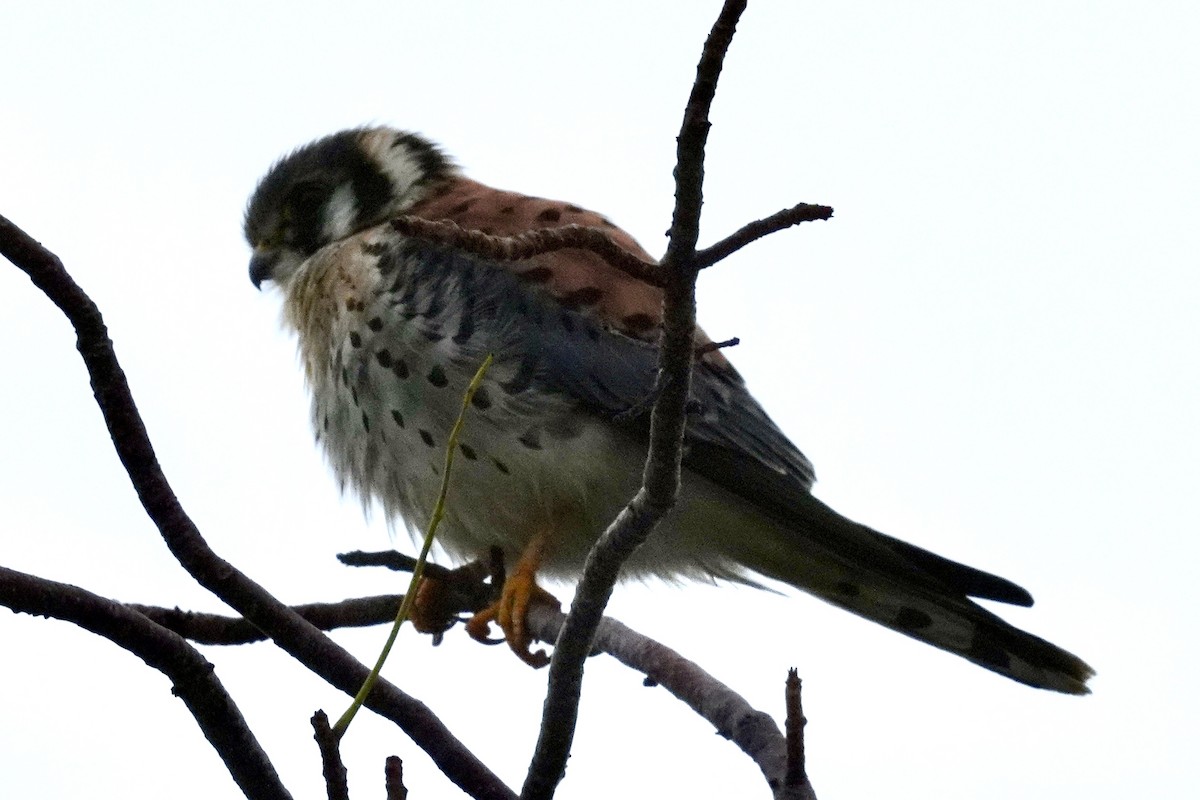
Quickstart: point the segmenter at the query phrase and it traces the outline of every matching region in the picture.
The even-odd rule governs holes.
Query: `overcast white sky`
[[[619,588],[610,613],[696,659],[759,707],[781,716],[785,669],[796,666],[805,682],[810,772],[822,798],[1119,798],[1181,795],[1194,781],[1197,610],[1198,294],[1200,11],[1194,3],[1084,2],[752,2],[733,45],[714,110],[702,239],[712,241],[746,221],[799,201],[833,204],[836,218],[776,236],[703,275],[700,318],[713,338],[742,337],[733,357],[762,403],[818,466],[818,495],[846,514],[890,533],[1020,581],[1039,602],[1005,617],[1080,654],[1098,669],[1092,698],[1066,698],[1025,688],[805,597],[735,588],[632,586]],[[306,397],[291,340],[278,327],[278,298],[251,288],[239,229],[244,200],[272,161],[293,146],[343,127],[377,121],[427,133],[483,182],[598,208],[661,253],[671,205],[674,138],[701,44],[719,5],[714,2],[502,3],[301,3],[8,3],[0,13],[0,210],[54,250],[101,307],[168,476],[215,549],[289,602],[398,590],[395,576],[341,569],[333,553],[388,545],[387,525],[340,498],[308,431]],[[214,610],[221,607],[172,563],[113,455],[65,321],[16,269],[0,264],[0,339],[3,357],[0,563],[132,601]],[[232,797],[237,791],[164,679],[112,645],[60,624],[0,613],[0,786],[7,797]],[[768,797],[752,763],[669,696],[609,661],[589,662],[578,742],[560,797]],[[439,650],[406,633],[386,674],[425,701],[509,784],[519,788],[536,733],[546,676],[455,631]],[[346,701],[268,646],[206,650],[298,799],[323,796],[308,718],[318,706],[338,714]],[[385,755],[402,755],[413,797],[459,796],[405,736],[365,713],[346,745],[354,797],[379,796]],[[384,630],[336,634],[366,661],[376,653]]]

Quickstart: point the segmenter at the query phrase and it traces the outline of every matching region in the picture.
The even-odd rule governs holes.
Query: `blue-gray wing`
[[[457,323],[462,340],[470,340],[475,348],[489,347],[513,374],[509,384],[514,393],[529,389],[568,396],[579,409],[613,420],[616,424],[643,435],[647,430],[657,371],[658,347],[615,331],[581,309],[567,308],[534,283],[526,281],[502,264],[477,259],[450,248],[399,237],[390,256],[401,263],[421,274],[406,275],[402,282],[414,293],[419,286],[429,308],[421,313],[439,317],[461,302]],[[813,466],[776,426],[746,389],[739,375],[731,369],[699,362],[694,370],[686,446],[696,454],[714,447],[736,462],[766,470],[802,492],[814,483]],[[408,301],[398,286],[399,302]]]
[[[406,239],[402,247],[425,274],[417,280],[435,297],[453,292],[466,302],[461,314],[475,332],[488,331],[487,337],[470,337],[509,363],[513,391],[531,390],[566,397],[580,410],[604,417],[633,436],[646,440],[657,372],[658,347],[616,332],[579,310],[567,308],[500,265],[477,259],[449,249]],[[734,371],[699,362],[694,370],[683,466],[755,505],[820,546],[888,572],[899,571],[918,581],[951,587],[968,595],[1023,605],[1033,603],[1027,592],[1009,581],[966,566],[847,520],[810,495],[815,473],[810,462],[773,423]],[[864,532],[871,545],[862,546]]]

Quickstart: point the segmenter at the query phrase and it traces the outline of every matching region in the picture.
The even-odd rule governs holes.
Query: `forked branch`
[[[29,275],[34,284],[66,315],[77,333],[77,346],[90,376],[92,388],[115,448],[146,511],[176,559],[201,584],[267,634],[280,647],[332,685],[353,697],[368,675],[368,669],[343,648],[228,562],[220,558],[209,546],[182,507],[162,471],[98,308],[67,272],[58,258],[10,221],[0,215],[0,253]],[[425,705],[380,679],[366,706],[396,723],[436,762],[445,775],[471,797],[509,800],[514,794],[465,747]]]
[[[210,663],[179,635],[155,623],[123,604],[76,587],[0,567],[0,604],[16,612],[62,619],[103,637],[136,656],[171,679],[173,692],[182,700],[246,797],[256,800],[291,800],[289,794],[238,708],[217,677]]]

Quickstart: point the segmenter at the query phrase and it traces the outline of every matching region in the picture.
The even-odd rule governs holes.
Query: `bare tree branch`
[[[606,616],[596,630],[593,653],[606,653],[680,699],[755,760],[772,788],[807,786],[803,763],[803,719],[799,704],[799,680],[791,669],[787,686],[787,736],[782,735],[770,716],[749,706],[739,695],[676,651]],[[241,635],[250,624],[240,618],[142,606],[132,606],[184,636],[200,635],[210,644],[238,644],[252,640]],[[301,614],[310,615],[315,607],[333,627],[391,623],[399,596],[382,596],[349,600],[334,604],[308,604],[293,607]],[[561,631],[566,615],[547,606],[535,605],[526,618],[531,633],[541,641],[554,641]]]
[[[645,675],[653,685],[658,685],[686,704],[716,728],[719,734],[729,739],[756,762],[771,789],[780,797],[792,797],[784,792],[787,785],[788,757],[787,741],[770,715],[753,708],[745,699],[694,663],[662,644],[633,630],[612,618],[604,617],[597,628],[593,652],[607,653],[628,667]],[[537,638],[548,641],[558,638],[566,618],[561,612],[543,605],[531,608],[526,621]],[[805,777],[798,786],[808,787]]]
[[[571,748],[582,685],[583,666],[623,563],[646,538],[675,501],[680,480],[681,452],[694,349],[696,268],[694,260],[702,198],[704,147],[710,125],[708,115],[719,75],[738,20],[747,3],[743,0],[727,0],[717,19],[704,46],[678,140],[676,176],[676,204],[666,253],[660,267],[664,280],[664,319],[660,358],[659,393],[652,410],[649,451],[641,489],[607,529],[590,552],[567,619],[555,642],[539,737],[522,792],[522,800],[550,800],[564,772]]]
[[[797,670],[791,667],[788,673],[785,686],[785,698],[786,714],[785,727],[787,760],[784,784],[790,787],[795,787],[807,782],[807,776],[805,758],[804,729],[807,721],[803,714],[801,702],[801,683]]]
[[[391,221],[392,227],[402,234],[440,243],[447,243],[481,257],[506,261],[520,261],[554,251],[571,248],[586,249],[598,255],[612,266],[637,279],[656,286],[663,286],[660,268],[657,264],[642,260],[619,245],[602,229],[573,224],[559,227],[533,230],[514,236],[493,236],[478,230],[467,230],[450,221],[433,221],[406,214]]]
[[[387,758],[385,764],[385,780],[386,800],[407,800],[408,791],[403,782],[403,765],[400,757],[392,755]]]
[[[142,614],[156,623],[192,641],[207,645],[238,645],[264,641],[269,637],[243,617],[166,608],[129,603],[130,608]],[[349,627],[364,627],[393,622],[403,595],[379,595],[360,598],[352,598],[332,603],[315,603],[292,606],[293,610],[317,628],[324,631]]]
[[[337,554],[338,560],[345,565],[357,567],[380,566],[396,571],[411,573],[415,567],[417,562],[416,558],[395,550],[384,551],[353,551]],[[434,563],[425,563],[425,576],[445,580],[450,580],[454,570]]]
[[[318,745],[322,763],[322,770],[325,781],[328,800],[349,800],[348,780],[347,771],[340,754],[339,739],[330,726],[328,718],[323,710],[318,710],[310,720],[314,731],[314,738]]]
[[[160,467],[112,345],[99,309],[67,273],[60,260],[7,219],[0,215],[0,252],[25,273],[69,319],[77,333],[77,345],[90,376],[93,390],[115,448],[146,511],[176,559],[200,583],[266,633],[279,646],[333,686],[353,697],[369,673],[364,665],[264,589],[211,550],[173,492]],[[450,780],[474,798],[512,798],[512,792],[443,725],[427,706],[380,679],[366,706],[399,725],[434,761]]]
[[[264,641],[270,638],[244,617],[130,603],[128,607],[187,639],[201,644],[222,646],[247,644]],[[392,594],[347,599],[336,602],[302,604],[291,606],[292,610],[322,631],[351,627],[364,627],[393,622],[404,596]],[[490,568],[477,560],[452,570],[436,564],[426,564],[427,576],[447,584],[443,599],[451,616],[476,613],[492,602],[496,580],[486,582]],[[352,566],[383,566],[399,571],[411,571],[416,559],[397,550],[373,552],[356,551],[338,555],[339,561]]]
[[[285,800],[291,797],[239,710],[217,677],[211,664],[180,636],[152,622],[128,607],[75,586],[56,582],[0,567],[0,603],[17,612],[51,617],[71,622],[111,641],[165,675],[172,681],[172,690],[184,703],[246,797],[258,800]]]
[[[806,221],[827,220],[832,217],[833,211],[832,207],[802,203],[793,207],[785,209],[763,219],[748,223],[731,235],[709,247],[695,253],[695,265],[701,269],[711,266],[756,240]]]

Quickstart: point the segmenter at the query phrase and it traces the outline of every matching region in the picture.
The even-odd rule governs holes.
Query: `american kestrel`
[[[382,126],[339,132],[297,149],[270,168],[248,203],[243,230],[253,250],[249,275],[256,286],[270,280],[283,291],[286,323],[295,329],[312,401],[312,424],[340,483],[417,531],[424,529],[438,493],[447,439],[468,382],[488,352],[496,359],[477,394],[460,444],[450,498],[437,540],[453,557],[484,558],[496,546],[504,552],[510,575],[498,603],[467,626],[477,634],[495,617],[517,654],[538,665],[522,620],[528,604],[550,598],[535,585],[533,576],[576,577],[593,542],[640,486],[661,318],[661,292],[586,251],[565,250],[520,262],[494,262],[397,232],[388,221],[401,214],[454,222],[463,228],[504,236],[572,223],[604,229],[625,250],[651,261],[637,242],[604,217],[573,205],[490,188],[469,179],[433,144],[418,135]],[[768,417],[723,355],[711,350],[697,361],[687,432],[679,503],[625,566],[624,574],[754,583],[763,577],[779,580],[868,619],[1030,686],[1083,694],[1093,670],[1075,655],[1006,623],[968,598],[1030,606],[1030,593],[1007,580],[955,562],[848,520],[812,496],[813,466]]]

